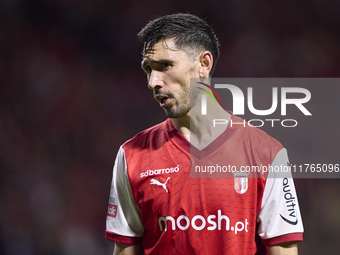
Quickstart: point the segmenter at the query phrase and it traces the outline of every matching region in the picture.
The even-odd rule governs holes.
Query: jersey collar
[[[186,151],[190,154],[199,159],[206,157],[212,153],[229,139],[231,138],[236,130],[235,128],[231,128],[228,124],[228,128],[218,137],[213,141],[206,147],[204,149],[200,150],[193,145],[180,133],[175,129],[172,123],[170,117],[168,120],[167,118],[168,129],[168,133],[171,139],[174,139],[179,146],[180,146]],[[231,118],[234,118],[234,115],[230,112],[228,113],[231,113]]]

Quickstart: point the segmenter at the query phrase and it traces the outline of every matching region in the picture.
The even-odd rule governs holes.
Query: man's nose
[[[149,76],[148,83],[148,88],[151,90],[153,90],[161,88],[163,86],[162,77],[161,73],[155,70],[152,70]]]

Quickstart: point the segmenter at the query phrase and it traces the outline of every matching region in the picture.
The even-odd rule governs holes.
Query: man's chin
[[[182,111],[178,110],[178,111],[171,109],[164,109],[166,114],[169,118],[180,118],[185,116],[188,112],[189,111],[184,111],[184,110]]]

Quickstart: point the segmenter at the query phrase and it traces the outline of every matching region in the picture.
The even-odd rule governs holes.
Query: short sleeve
[[[258,233],[264,245],[276,245],[282,243],[296,241],[302,241],[303,227],[296,191],[290,170],[290,164],[288,159],[287,150],[283,148],[279,151],[271,165],[266,182],[265,186],[260,210],[258,216],[257,221],[259,225]]]
[[[135,202],[128,177],[126,160],[123,147],[121,146],[117,155],[113,169],[113,173],[110,194],[109,203],[106,221],[106,230],[105,237],[112,241],[131,245],[140,243],[144,232],[140,217],[140,211]]]

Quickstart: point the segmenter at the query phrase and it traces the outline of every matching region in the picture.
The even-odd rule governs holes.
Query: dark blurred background
[[[146,78],[140,67],[140,57],[135,35],[152,17],[179,12],[189,12],[206,19],[218,34],[221,42],[221,55],[214,77],[340,77],[340,2],[335,0],[259,1],[242,0],[180,1],[153,1],[35,0],[1,0],[0,7],[0,255],[39,255],[46,254],[85,255],[89,254],[103,255],[112,253],[113,243],[104,239],[105,222],[111,178],[111,169],[119,146],[138,132],[165,119],[165,115],[152,97],[152,92],[147,89]],[[305,241],[299,244],[300,254],[338,254],[340,235],[340,179],[297,179],[296,184],[305,227]],[[303,133],[291,131],[274,135],[289,149],[294,160],[306,163],[317,156],[328,156],[327,148],[339,151],[337,147],[329,147],[328,142],[338,136],[339,120],[339,102],[327,100],[327,93],[339,95],[339,88],[334,86],[334,92],[328,91],[320,96],[312,94],[315,109],[322,103],[328,102],[333,111],[322,112],[323,107],[315,113],[337,121],[329,123],[312,122],[306,126]]]

